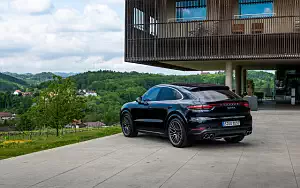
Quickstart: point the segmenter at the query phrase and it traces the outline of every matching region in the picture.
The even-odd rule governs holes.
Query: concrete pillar
[[[226,76],[225,81],[225,85],[229,87],[230,89],[231,90],[232,90],[232,86],[233,74],[233,67],[232,62],[226,62],[226,67],[225,72]]]
[[[245,84],[246,84],[244,79],[245,73],[245,69],[242,68],[241,73],[241,93],[243,94],[245,91]]]
[[[235,69],[235,77],[236,89],[236,93],[237,95],[241,95],[242,91],[241,86],[242,74],[242,70],[241,66],[236,66]]]
[[[241,83],[242,87],[242,93],[247,92],[247,71],[248,70],[244,69],[242,71],[242,81],[241,79],[242,85]]]

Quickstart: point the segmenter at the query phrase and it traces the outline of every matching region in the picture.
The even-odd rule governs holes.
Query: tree
[[[26,114],[22,114],[19,118],[19,120],[17,124],[17,130],[22,131],[26,131],[24,130],[28,131],[33,130],[35,129],[35,125],[34,125],[30,116],[28,113],[24,113]]]
[[[84,97],[78,96],[76,94],[76,88],[74,83],[70,78],[63,79],[60,77],[55,76],[54,79],[48,88],[44,89],[41,93],[36,107],[34,107],[37,112],[40,121],[45,121],[45,124],[50,126],[56,129],[56,135],[59,136],[59,129],[76,119],[82,119],[84,116],[86,104],[86,101]]]

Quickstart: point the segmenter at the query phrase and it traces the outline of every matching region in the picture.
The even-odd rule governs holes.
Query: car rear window
[[[234,93],[228,90],[206,90],[204,91],[196,91],[192,92],[193,95],[201,101],[204,102],[215,102],[222,101],[226,100],[239,99],[240,97]]]

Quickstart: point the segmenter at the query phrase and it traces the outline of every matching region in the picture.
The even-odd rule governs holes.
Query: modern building
[[[135,63],[188,71],[207,71],[226,70],[226,85],[232,88],[233,72],[235,70],[236,90],[238,94],[245,91],[246,79],[246,70],[277,70],[277,83],[283,83],[284,87],[276,90],[284,96],[289,95],[292,87],[296,88],[296,94],[298,101],[300,97],[300,0],[126,0],[125,13],[125,61]]]

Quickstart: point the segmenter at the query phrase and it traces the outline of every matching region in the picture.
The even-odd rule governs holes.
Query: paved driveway
[[[260,111],[254,113],[254,134],[247,138],[241,144],[227,144],[223,141],[201,142],[190,148],[180,149],[172,147],[168,140],[144,135],[133,139],[125,138],[121,135],[117,135],[51,150],[6,160],[0,161],[0,187],[6,188],[15,187],[75,187],[81,188],[90,187],[107,187],[111,188],[126,187],[136,188],[141,187],[168,187],[177,188],[190,187],[221,188],[225,187],[246,188],[260,187],[281,188],[296,188],[300,182],[300,111]]]

